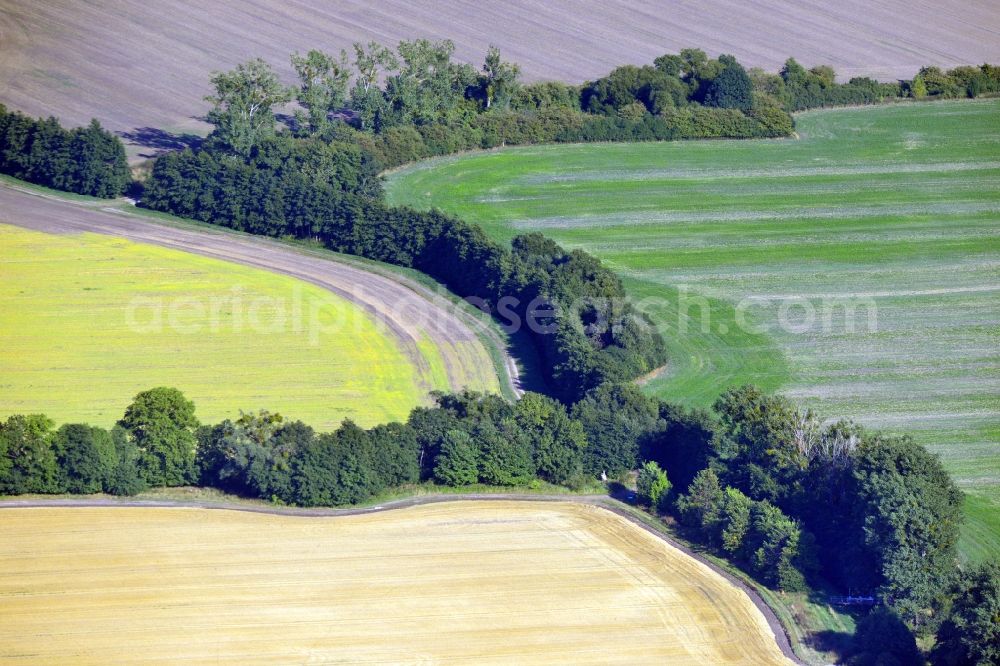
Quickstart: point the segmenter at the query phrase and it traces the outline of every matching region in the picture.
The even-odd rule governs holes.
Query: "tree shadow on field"
[[[163,152],[197,147],[204,141],[203,137],[193,134],[174,134],[161,129],[149,127],[141,127],[131,131],[118,133],[121,138],[128,142],[143,148],[153,149],[153,153],[142,153],[139,157],[152,158]]]
[[[618,481],[609,481],[607,485],[609,496],[612,498],[627,504],[634,505],[638,502],[636,492]]]
[[[845,659],[853,654],[853,641],[854,637],[851,633],[832,630],[823,630],[816,632],[811,632],[808,636],[806,640],[810,647],[819,652],[829,654],[831,653],[837,655],[837,663],[842,663]]]

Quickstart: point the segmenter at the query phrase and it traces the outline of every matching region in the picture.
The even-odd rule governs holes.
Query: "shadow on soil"
[[[145,158],[152,158],[165,151],[180,150],[187,148],[195,148],[203,141],[202,137],[192,134],[174,134],[157,128],[143,127],[126,132],[119,132],[119,136],[126,141],[142,148],[152,149],[151,153],[139,154]]]

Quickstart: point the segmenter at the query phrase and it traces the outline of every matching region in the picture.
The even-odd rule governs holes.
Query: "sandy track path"
[[[489,354],[467,319],[443,296],[433,294],[430,290],[328,258],[296,251],[273,240],[235,234],[228,231],[169,225],[112,208],[102,208],[90,202],[72,202],[2,184],[0,188],[0,222],[48,233],[64,234],[90,232],[194,253],[287,275],[321,287],[357,304],[370,314],[378,326],[392,335],[423,377],[429,377],[430,368],[419,348],[421,342],[430,340],[440,349],[452,389],[495,385],[495,370]],[[506,368],[514,364],[509,358],[505,358]],[[509,376],[500,381],[512,382]]]
[[[218,661],[323,659],[333,646],[344,661],[398,661],[403,654],[425,663],[585,663],[788,664],[792,660],[771,616],[722,573],[690,556],[594,497],[517,499],[471,495],[409,499],[390,512],[310,521],[281,516],[142,505],[116,509],[78,499],[76,509],[49,502],[2,502],[5,530],[17,537],[0,549],[6,575],[0,577],[0,598],[7,597],[10,621],[2,624],[19,642],[18,656],[71,658],[113,654],[127,638],[132,658],[199,659],[207,648]],[[45,641],[53,615],[60,617],[59,635]],[[93,623],[114,624],[116,631],[102,630]],[[75,575],[59,574],[64,565]]]

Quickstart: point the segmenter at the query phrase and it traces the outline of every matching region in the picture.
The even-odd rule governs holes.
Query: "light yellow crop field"
[[[328,518],[279,516],[215,510],[146,508],[24,508],[0,510],[0,660],[4,664],[165,662],[258,663],[388,662],[393,663],[565,663],[786,664],[763,616],[748,597],[712,570],[616,515],[596,507],[571,503],[493,501],[434,504],[373,514]]]
[[[103,426],[112,426],[138,391],[161,385],[177,387],[196,403],[198,415],[204,423],[237,416],[239,410],[269,409],[327,431],[349,417],[364,426],[406,417],[411,408],[425,401],[428,390],[449,388],[441,353],[432,342],[419,348],[426,370],[418,370],[387,329],[383,331],[365,311],[349,301],[303,281],[236,264],[169,249],[93,234],[61,236],[0,224],[0,417],[15,413],[46,413],[58,422],[80,421]]]

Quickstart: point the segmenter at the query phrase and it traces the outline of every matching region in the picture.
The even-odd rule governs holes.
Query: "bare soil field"
[[[267,239],[239,235],[219,229],[203,229],[188,225],[159,224],[149,217],[127,214],[121,210],[85,201],[73,202],[46,196],[0,184],[0,222],[38,231],[61,234],[89,232],[180,250],[287,275],[323,288],[358,305],[371,315],[378,329],[391,335],[421,375],[430,376],[436,371],[447,373],[447,383],[456,390],[466,387],[482,390],[498,390],[497,379],[489,353],[475,333],[447,300],[426,290],[421,292],[392,278],[323,256],[301,252]],[[428,344],[436,347],[444,368],[429,367],[425,351]]]
[[[921,65],[954,66],[1000,60],[1000,4],[978,0],[904,0],[820,2],[816,0],[677,0],[667,3],[650,0],[514,0],[502,3],[482,3],[465,0],[340,0],[334,3],[305,0],[217,3],[186,0],[97,0],[87,3],[68,0],[3,0],[0,4],[0,102],[34,115],[57,115],[66,123],[84,123],[95,116],[112,129],[130,134],[139,144],[157,147],[173,146],[172,139],[148,128],[160,128],[172,132],[201,131],[210,71],[225,69],[254,56],[264,57],[289,74],[288,54],[313,48],[335,50],[372,39],[389,44],[420,37],[454,40],[458,58],[479,64],[489,44],[497,44],[506,57],[521,64],[526,80],[552,79],[579,82],[601,76],[617,65],[647,63],[660,54],[698,46],[711,54],[732,53],[748,65],[777,70],[789,55],[808,65],[831,64],[842,77],[867,75],[883,79],[910,78]]]
[[[32,508],[4,510],[0,544],[0,659],[5,663],[124,663],[205,662],[249,664],[261,662],[526,663],[581,663],[787,664],[763,615],[746,595],[720,575],[615,514],[584,504],[496,501],[434,504],[374,514],[329,518],[280,516],[194,509],[80,508]]]

